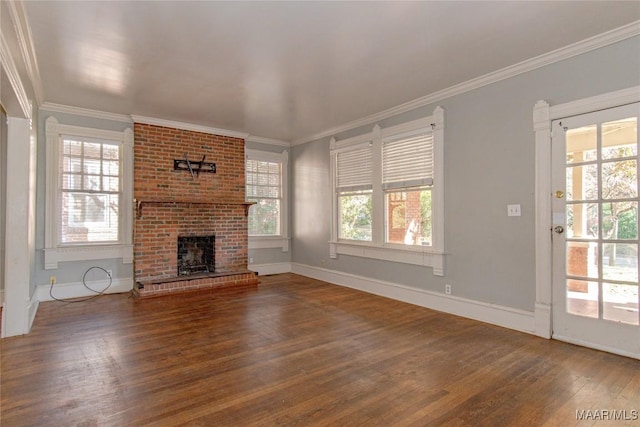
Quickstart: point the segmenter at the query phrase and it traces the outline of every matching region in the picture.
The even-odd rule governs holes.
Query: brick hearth
[[[134,127],[135,142],[134,149],[134,196],[136,200],[136,216],[134,228],[134,242],[135,294],[141,298],[207,289],[255,286],[258,282],[256,274],[247,270],[248,246],[247,219],[247,205],[245,201],[244,144],[243,139],[136,123]],[[215,272],[178,276],[177,244],[179,236],[215,236]],[[216,173],[193,174],[186,170],[174,170],[174,160],[188,157],[194,163],[204,158],[216,164]]]
[[[181,276],[166,280],[139,282],[134,290],[134,296],[141,298],[147,298],[187,292],[213,290],[231,288],[238,289],[255,287],[259,282],[256,273],[248,270],[244,272],[228,273],[212,273],[196,274],[188,276]]]

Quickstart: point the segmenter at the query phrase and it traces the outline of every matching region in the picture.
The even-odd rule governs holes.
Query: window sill
[[[445,254],[432,248],[415,247],[383,246],[368,243],[337,241],[329,242],[330,248],[330,258],[336,258],[340,254],[382,260],[424,266],[433,268],[433,274],[437,276],[444,276],[444,262]]]
[[[133,245],[128,245],[124,244],[120,245],[88,245],[48,248],[44,248],[44,257],[45,269],[57,269],[59,262],[82,261],[104,259],[108,259],[121,258],[123,263],[128,264],[133,263]]]
[[[249,249],[281,248],[282,248],[282,252],[289,252],[289,238],[284,237],[280,236],[249,236],[248,242],[249,246]]]

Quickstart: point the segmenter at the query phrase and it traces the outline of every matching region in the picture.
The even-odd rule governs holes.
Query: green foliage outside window
[[[371,241],[371,192],[361,193],[344,194],[339,196],[340,210],[340,233],[339,238],[343,239],[365,241]]]
[[[425,190],[420,192],[421,223],[421,231],[423,240],[432,244],[432,205],[431,190]]]
[[[250,209],[251,213],[249,216],[249,235],[255,236],[266,235],[280,235],[280,201],[276,199],[263,199],[261,200],[256,200],[257,204],[253,205]]]

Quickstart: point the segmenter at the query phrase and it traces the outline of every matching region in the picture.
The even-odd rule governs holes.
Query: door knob
[[[556,198],[560,199],[563,198],[564,194],[564,192],[560,190],[556,191],[555,194]]]
[[[564,231],[564,227],[559,225],[556,225],[553,230],[558,234],[562,234]]]

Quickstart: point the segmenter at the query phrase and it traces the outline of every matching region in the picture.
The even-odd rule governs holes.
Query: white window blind
[[[433,185],[434,156],[433,155],[433,132],[424,132],[422,133],[396,139],[383,141],[383,163],[382,161],[383,185],[384,189],[413,187],[420,186]]]
[[[337,172],[336,176],[337,182],[336,188],[338,192],[360,191],[372,189],[372,151],[371,144],[367,143],[366,144],[347,151],[342,151],[337,153]]]
[[[246,159],[246,198],[251,199],[266,198],[275,199],[280,198],[281,192],[281,163],[258,160]]]

